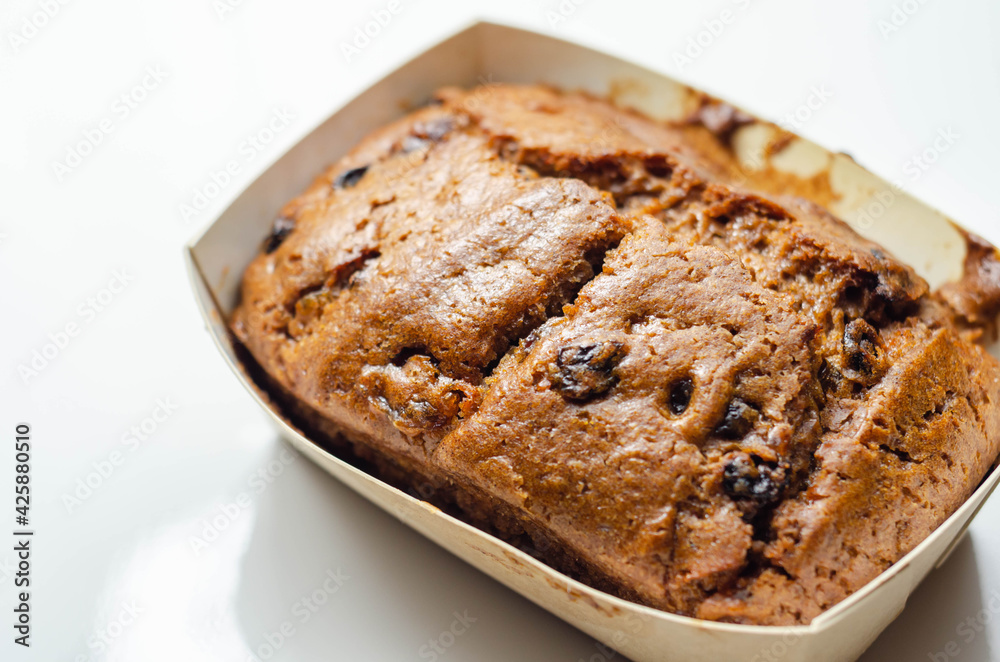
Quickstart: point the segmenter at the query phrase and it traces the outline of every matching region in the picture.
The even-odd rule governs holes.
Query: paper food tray
[[[259,393],[241,368],[224,322],[238,301],[239,280],[283,204],[299,194],[319,172],[353,147],[361,137],[425,101],[436,88],[447,85],[472,86],[499,82],[548,83],[569,89],[584,89],[665,120],[683,118],[700,98],[698,93],[666,76],[590,49],[527,31],[479,22],[403,65],[331,115],[251,183],[186,250],[189,273],[209,332],[232,369],[294,447],[339,480],[455,555],[598,640],[638,662],[673,660],[687,662],[737,660],[752,662],[779,658],[786,662],[855,660],[902,611],[909,597],[926,575],[949,555],[1000,479],[996,469],[961,508],[911,553],[858,592],[805,627],[736,626],[691,619],[626,602],[572,580],[517,549],[394,488],[321,449],[284,420]],[[837,199],[829,208],[913,266],[934,286],[959,276],[966,249],[963,239],[944,216],[867,172],[846,155],[832,153],[798,137],[769,159],[772,167],[807,179],[825,171]],[[753,155],[781,132],[764,121],[741,128],[734,141],[739,154]],[[889,191],[894,204],[879,206]],[[800,195],[811,197],[805,185]],[[750,159],[747,167],[760,167]]]

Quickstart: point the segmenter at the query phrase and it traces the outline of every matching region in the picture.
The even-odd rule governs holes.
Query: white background
[[[142,1],[75,0],[59,6],[50,19],[39,14],[48,0],[4,1],[0,7],[0,253],[3,366],[0,382],[0,654],[2,660],[245,660],[287,621],[295,630],[270,660],[421,660],[422,647],[451,627],[457,611],[476,619],[441,660],[611,660],[592,641],[425,541],[301,459],[282,465],[284,447],[218,356],[201,326],[183,270],[181,246],[274,158],[342,103],[402,62],[479,15],[545,31],[633,59],[722,96],[767,118],[780,119],[807,100],[814,85],[833,94],[801,127],[801,132],[831,149],[842,150],[985,236],[1000,243],[996,189],[1000,143],[1000,4],[992,0],[909,0],[899,30],[883,34],[894,0],[772,0],[640,3],[605,0],[566,2],[566,20],[552,22],[559,1],[486,3],[406,0],[388,25],[349,63],[340,49],[385,1],[329,2],[246,0],[222,16],[211,0]],[[992,500],[952,560],[915,594],[907,610],[864,660],[1000,660],[1000,612],[984,633],[958,629],[964,619],[978,615],[1000,589],[1000,499]],[[16,422],[34,427],[33,649],[13,647],[9,530],[13,527],[13,436]],[[241,168],[206,211],[185,222],[180,209],[231,159]],[[736,16],[687,67],[673,57],[726,8]],[[17,370],[72,322],[79,331],[36,375],[26,379]],[[948,127],[960,137],[918,178],[905,165]],[[54,170],[102,119],[112,129],[68,175]],[[322,587],[327,570],[349,577],[305,623],[300,601]],[[295,119],[259,152],[240,145],[267,125],[276,109],[292,113]],[[225,509],[234,514],[217,539],[196,554],[190,541]],[[158,399],[177,407],[144,441],[126,436],[156,410]],[[119,463],[89,496],[78,485],[117,452]],[[148,66],[166,75],[159,83],[148,77],[134,109],[115,101],[142,83]],[[123,269],[130,282],[109,300],[105,287]],[[278,476],[268,483],[250,482],[268,464]],[[241,492],[253,493],[248,506],[230,508]],[[87,298],[103,297],[106,303],[98,313]]]

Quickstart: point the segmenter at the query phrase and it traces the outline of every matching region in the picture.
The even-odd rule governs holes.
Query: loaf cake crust
[[[491,85],[470,90],[443,89],[433,103],[370,135],[283,209],[246,274],[231,328],[261,372],[261,382],[293,418],[330,443],[346,443],[387,477],[601,589],[653,607],[710,620],[761,625],[804,624],[853,593],[912,550],[970,496],[1000,453],[1000,365],[976,342],[991,334],[1000,304],[1000,262],[992,246],[970,235],[965,279],[934,291],[914,271],[814,203],[791,196],[780,175],[741,172],[726,144],[741,114],[709,99],[688,123],[664,124],[590,96],[538,86]]]

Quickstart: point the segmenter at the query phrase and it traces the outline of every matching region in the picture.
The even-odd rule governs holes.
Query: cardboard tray
[[[278,210],[366,134],[425,101],[437,87],[448,85],[471,86],[501,82],[546,82],[568,89],[583,89],[638,109],[655,118],[680,119],[699,101],[699,93],[659,73],[583,47],[538,34],[491,23],[477,23],[408,62],[331,115],[247,187],[217,219],[185,249],[189,272],[208,330],[233,371],[294,447],[342,482],[449,551],[569,623],[638,662],[743,660],[753,662],[780,658],[785,662],[854,661],[902,611],[910,595],[931,570],[945,561],[1000,480],[1000,470],[994,470],[964,506],[912,552],[857,593],[816,619],[809,627],[767,627],[720,624],[682,617],[623,601],[572,580],[513,547],[390,486],[330,454],[299,433],[261,396],[240,366],[224,323],[237,302],[240,276],[257,251]],[[802,178],[802,197],[811,197],[808,179],[824,173],[838,198],[831,210],[911,264],[934,286],[959,276],[966,249],[961,236],[944,216],[864,170],[844,154],[835,154],[797,137],[761,162],[769,144],[782,139],[782,132],[767,122],[759,121],[741,128],[733,141],[748,170],[766,165]]]

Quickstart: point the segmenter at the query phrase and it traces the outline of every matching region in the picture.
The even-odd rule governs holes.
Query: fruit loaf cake
[[[766,169],[744,173],[731,151],[731,137],[748,117],[708,98],[686,122],[661,123],[598,98],[544,87],[493,84],[470,90],[443,89],[430,104],[368,136],[282,210],[245,275],[231,326],[260,384],[296,423],[395,483],[528,550],[554,567],[628,600],[701,619],[757,625],[806,624],[890,567],[952,514],[984,478],[1000,452],[1000,365],[983,349],[1000,309],[1000,257],[990,245],[970,235],[965,278],[934,291],[913,270],[814,203],[794,196],[785,176]],[[834,195],[819,182],[813,200]]]

